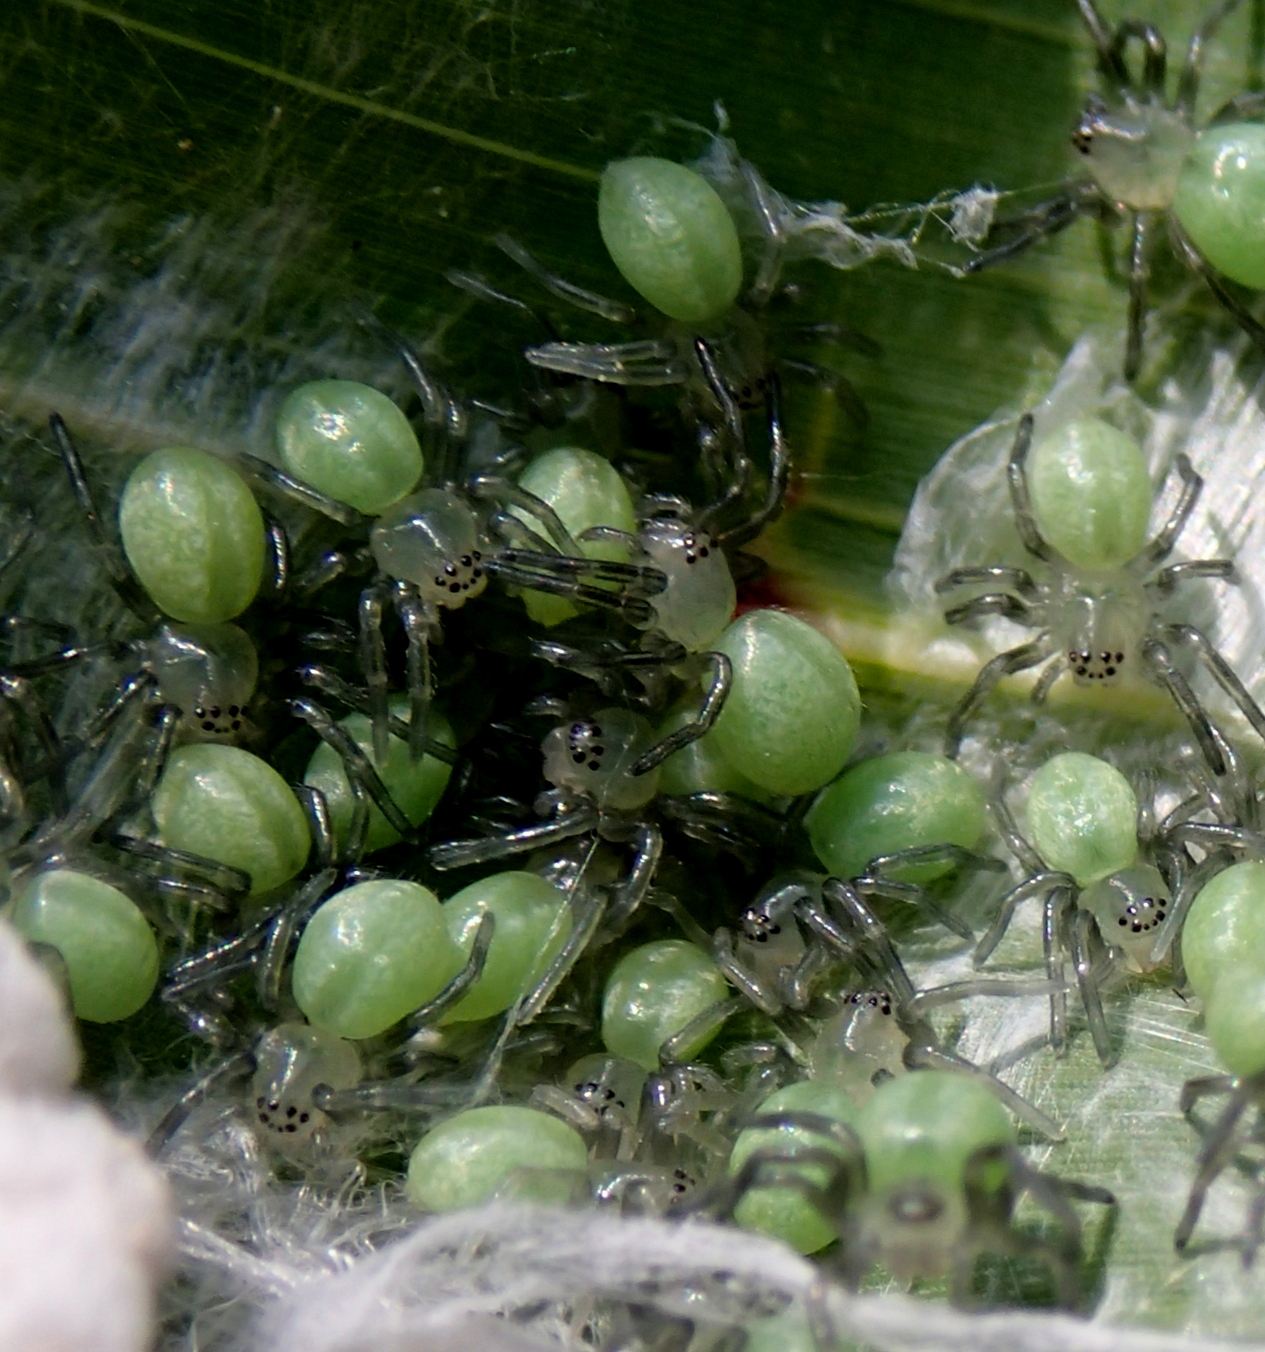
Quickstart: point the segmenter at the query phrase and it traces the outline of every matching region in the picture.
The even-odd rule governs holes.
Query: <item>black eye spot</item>
[[[241,723],[240,719],[233,719],[231,727],[234,732],[239,731],[241,727]]]
[[[286,1118],[294,1118],[297,1114],[297,1108],[293,1105],[291,1105],[286,1108]]]
[[[194,715],[196,719],[202,719],[206,717],[206,711],[204,707],[200,706],[195,708]]]
[[[476,550],[472,552],[472,556],[473,560],[477,562],[481,560],[483,556],[480,551]]]
[[[451,563],[447,563],[444,568],[445,575],[449,577],[455,577],[457,570],[455,565]]]
[[[763,943],[767,943],[769,937],[767,933],[762,931],[755,935],[755,942],[763,944]]]
[[[1114,654],[1114,660],[1117,665],[1121,664],[1124,659],[1124,655],[1121,651]]]
[[[600,761],[596,759],[593,759],[588,762],[588,767],[590,770],[595,772],[601,769]]]
[[[304,1125],[310,1121],[310,1114],[305,1111],[299,1114],[299,1122]]]
[[[450,593],[455,594],[459,593],[462,589],[459,583],[454,582],[449,584],[448,589]]]
[[[573,763],[582,764],[586,759],[586,754],[582,751],[577,751],[572,754]]]
[[[710,553],[709,547],[703,546],[698,552],[700,558],[708,558]]]
[[[482,578],[484,574],[482,569],[478,567],[474,567],[472,574],[472,578],[477,581]]]
[[[434,576],[434,585],[441,587],[445,585],[443,577],[439,575]]]
[[[265,1107],[266,1100],[262,1097],[258,1097],[256,1100],[256,1106],[261,1109]]]
[[[461,556],[460,562],[464,568],[470,568],[472,564],[472,558],[469,554]]]
[[[204,720],[201,725],[204,731],[211,732],[215,731],[215,724],[209,720]]]
[[[258,1115],[258,1119],[261,1124],[268,1125],[269,1121],[269,1115],[265,1112],[260,1112]]]
[[[1122,916],[1118,921],[1119,926],[1123,927],[1127,926],[1128,922],[1127,918]]]
[[[270,1101],[268,1104],[268,1108],[273,1112],[279,1111],[279,1103],[276,1101]]]
[[[1110,665],[1106,667],[1105,675],[1110,678],[1116,674],[1116,669],[1114,665]]]
[[[296,1133],[298,1129],[297,1125],[293,1123],[287,1123],[284,1127],[284,1131],[287,1133]]]

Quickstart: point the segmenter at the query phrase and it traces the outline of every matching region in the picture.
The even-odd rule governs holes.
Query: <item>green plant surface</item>
[[[666,0],[275,0],[25,0],[0,7],[0,250],[0,404],[11,453],[5,473],[58,474],[30,437],[56,407],[93,449],[136,454],[166,443],[267,451],[264,427],[285,386],[321,376],[385,379],[381,343],[351,322],[356,307],[370,308],[476,383],[497,373],[495,356],[533,336],[454,293],[444,271],[474,265],[508,285],[516,275],[489,243],[504,228],[576,282],[626,297],[597,237],[595,185],[608,158],[703,143],[671,120],[710,128],[719,101],[741,151],[784,194],[863,207],[924,201],[945,189],[990,183],[1034,201],[1074,167],[1067,134],[1094,79],[1090,49],[1069,0],[809,0],[685,6]],[[882,263],[842,275],[810,262],[795,271],[812,318],[844,318],[881,343],[882,356],[842,358],[871,411],[864,433],[820,390],[792,391],[787,415],[798,469],[796,505],[763,546],[785,596],[811,607],[853,660],[871,709],[903,720],[914,703],[953,700],[974,674],[969,664],[927,671],[928,621],[897,610],[883,585],[913,488],[949,444],[1001,406],[1019,407],[1045,389],[1083,329],[1122,324],[1121,240],[1083,221],[1009,266],[969,279]],[[1214,1069],[1195,1009],[1155,979],[1112,1000],[1121,1064],[1104,1075],[1081,1027],[1065,1061],[1040,1048],[1007,1071],[1015,1085],[1068,1124],[1068,1140],[1041,1155],[1056,1172],[1109,1182],[1123,1203],[1093,1283],[1102,1318],[1202,1333],[1254,1334],[1265,1316],[1260,1280],[1244,1277],[1235,1252],[1204,1249],[1178,1263],[1170,1239],[1191,1173],[1197,1135],[1175,1110],[1179,1083]],[[1247,4],[1210,49],[1204,108],[1259,82],[1262,24]],[[1165,318],[1177,338],[1218,321],[1210,302],[1161,262],[1155,294],[1184,301]],[[1151,0],[1143,7],[1180,48],[1203,7],[1195,0]],[[1172,725],[1162,700],[1144,693],[1111,706],[1130,732]],[[1244,1212],[1246,1190],[1231,1181],[1207,1214],[1207,1234],[1232,1234]],[[1154,344],[1142,390],[1157,389],[1180,342]],[[1021,925],[999,956],[1032,966],[1035,930]],[[1001,1032],[984,1021],[963,1045],[987,1054]],[[1004,1297],[1023,1277],[1004,1263],[989,1278]]]

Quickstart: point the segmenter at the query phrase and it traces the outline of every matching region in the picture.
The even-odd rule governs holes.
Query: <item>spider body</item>
[[[994,226],[1001,242],[967,263],[969,273],[1010,258],[1044,236],[1059,231],[1083,214],[1129,219],[1129,309],[1124,374],[1131,381],[1140,368],[1149,276],[1159,226],[1164,226],[1177,258],[1204,280],[1215,297],[1258,346],[1265,346],[1265,329],[1253,316],[1236,288],[1265,288],[1265,267],[1259,262],[1265,241],[1265,138],[1260,127],[1244,120],[1264,107],[1260,93],[1242,94],[1216,111],[1203,131],[1196,126],[1195,107],[1205,44],[1240,0],[1220,0],[1192,35],[1171,102],[1166,95],[1167,45],[1155,25],[1128,18],[1112,30],[1094,0],[1077,0],[1078,11],[1094,44],[1111,98],[1091,97],[1072,134],[1072,144],[1084,159],[1087,176],[1067,181],[1058,195],[1018,217]],[[1141,72],[1132,71],[1125,57],[1133,41],[1142,48]]]
[[[1169,517],[1149,542],[1145,536],[1153,498],[1140,447],[1099,419],[1083,418],[1064,424],[1033,446],[1033,416],[1021,417],[1008,463],[1008,481],[1016,524],[1032,569],[999,564],[955,569],[935,583],[939,594],[994,584],[998,587],[947,608],[945,618],[952,625],[996,613],[1036,632],[1034,638],[989,660],[950,717],[946,731],[946,755],[956,756],[969,718],[1002,676],[1047,664],[1032,697],[1040,701],[1064,671],[1082,686],[1112,685],[1138,667],[1168,688],[1213,765],[1222,764],[1208,720],[1185,680],[1172,666],[1168,643],[1187,644],[1242,706],[1245,698],[1224,661],[1199,629],[1166,621],[1162,605],[1175,588],[1195,577],[1237,581],[1233,564],[1225,559],[1187,561],[1163,566],[1199,498],[1203,481],[1183,454],[1175,461],[1183,489]]]

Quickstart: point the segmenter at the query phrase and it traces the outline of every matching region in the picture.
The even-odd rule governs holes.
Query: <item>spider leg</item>
[[[1054,558],[1053,551],[1041,534],[1033,511],[1026,467],[1034,430],[1034,419],[1032,413],[1025,413],[1019,420],[1007,465],[1007,477],[1016,526],[1025,548],[1033,556],[1048,562]]]
[[[1156,638],[1145,640],[1142,646],[1142,657],[1156,679],[1168,692],[1187,721],[1212,774],[1219,778],[1227,774],[1228,766],[1221,749],[1221,740],[1212,723],[1184,676],[1177,670],[1168,647]]]
[[[1033,606],[1021,597],[1005,592],[983,594],[946,610],[943,615],[946,623],[953,625],[969,621],[991,614],[997,614],[1021,624],[1031,624]]]
[[[1064,658],[1060,657],[1049,663],[1034,686],[1030,698],[1033,703],[1039,705],[1043,704],[1047,698],[1052,687],[1068,669],[1069,664]]]
[[[973,957],[974,964],[978,967],[985,963],[995,950],[1012,921],[1018,906],[1025,901],[1049,894],[1072,884],[1069,874],[1043,869],[1038,873],[1015,886],[1001,899],[997,914],[986,932],[978,942]]]
[[[249,453],[238,451],[234,457],[235,461],[249,479],[272,489],[289,500],[311,509],[345,527],[362,526],[369,519],[356,509],[323,493],[264,460]]]
[[[1182,69],[1179,76],[1174,107],[1177,112],[1188,117],[1193,114],[1202,68],[1204,46],[1220,24],[1239,4],[1241,0],[1222,0],[1222,3],[1213,8],[1192,34],[1188,44]],[[1220,120],[1221,112],[1212,121]]]
[[[933,588],[938,595],[961,586],[996,583],[1025,600],[1035,600],[1038,594],[1038,587],[1027,570],[1007,565],[987,565],[954,569],[936,581]]]
[[[1112,30],[1103,17],[1094,0],[1076,0],[1078,10],[1097,51],[1099,63],[1105,73],[1126,89],[1130,84],[1128,73],[1119,52],[1115,47]]]
[[[515,829],[498,836],[445,842],[431,847],[427,857],[434,868],[443,870],[481,863],[557,844],[591,830],[597,825],[598,815],[596,809],[585,807],[546,822]]]
[[[1050,994],[1050,1041],[1057,1056],[1066,1053],[1067,998],[1062,953],[1060,943],[1065,918],[1064,913],[1068,908],[1075,905],[1076,888],[1067,884],[1052,889],[1047,895],[1043,911],[1042,935],[1043,951],[1048,979],[1057,984],[1058,989]]]
[[[705,735],[711,730],[728,696],[732,683],[732,665],[727,655],[717,652],[703,654],[712,668],[712,677],[706,694],[695,716],[688,722],[652,746],[638,758],[628,772],[633,776],[642,775],[656,768],[672,755]]]
[[[1212,127],[1223,123],[1230,123],[1258,118],[1265,109],[1265,91],[1250,91],[1236,96],[1228,101],[1215,112],[1208,125]]]
[[[1144,51],[1141,89],[1155,100],[1162,99],[1167,70],[1167,46],[1162,34],[1154,24],[1128,17],[1118,25],[1111,38],[1111,47],[1116,59],[1115,64],[1121,69],[1125,69],[1124,55],[1130,39],[1136,39],[1141,43]]]
[[[580,287],[544,267],[527,249],[506,233],[498,233],[493,240],[497,247],[552,295],[576,307],[613,322],[627,325],[636,323],[637,313],[631,307]]]
[[[529,363],[543,369],[605,383],[639,387],[683,385],[692,374],[674,344],[659,340],[637,340],[622,344],[588,344],[569,342],[554,342],[525,348],[524,355]]]
[[[661,833],[652,825],[643,823],[635,827],[632,835],[634,852],[632,864],[624,878],[612,889],[610,902],[605,919],[605,929],[614,935],[623,932],[632,916],[645,899],[652,883],[662,855],[663,843]]]
[[[1180,260],[1203,280],[1219,304],[1227,311],[1258,349],[1265,350],[1265,327],[1257,320],[1220,275],[1201,255],[1171,215],[1168,224],[1175,251]]]
[[[784,508],[792,469],[790,452],[784,433],[781,414],[781,382],[776,372],[770,372],[765,397],[768,440],[769,478],[764,504],[747,521],[718,534],[717,539],[721,545],[732,549],[751,541],[768,525],[780,516]]]
[[[818,388],[827,390],[859,430],[867,428],[870,422],[869,410],[853,382],[841,373],[814,361],[800,358],[782,358],[779,363],[780,367],[807,378]]]
[[[1237,584],[1239,580],[1236,568],[1232,561],[1225,559],[1189,560],[1167,566],[1159,571],[1146,585],[1161,596],[1171,595],[1176,588],[1187,580],[1199,578],[1209,578]]]
[[[349,782],[358,780],[392,827],[406,840],[414,838],[414,827],[394,799],[374,765],[384,763],[385,757],[375,754],[372,761],[346,730],[332,719],[326,711],[313,701],[303,698],[287,700],[289,710],[305,723],[339,756]]]
[[[1117,1058],[1111,1046],[1097,981],[1094,974],[1090,945],[1094,919],[1091,912],[1078,908],[1072,919],[1070,934],[1070,953],[1079,991],[1096,1052],[1104,1069],[1109,1068]]]
[[[1181,532],[1184,528],[1202,492],[1204,482],[1184,453],[1179,453],[1173,465],[1182,481],[1182,485],[1178,500],[1168,518],[1147,547],[1142,557],[1145,566],[1160,563],[1170,554]]]
[[[49,426],[79,509],[113,586],[128,608],[140,616],[152,615],[153,607],[133,579],[119,545],[106,529],[96,505],[82,460],[65,422],[59,413],[53,412],[49,419]],[[9,552],[3,565],[7,568],[16,554]],[[16,548],[20,550],[22,543],[20,539]]]
[[[944,755],[952,760],[957,756],[968,720],[987,696],[1003,677],[1034,667],[1051,656],[1054,650],[1048,631],[1032,642],[1006,651],[989,660],[980,670],[972,686],[950,715],[946,728]]]
[[[264,1010],[275,1013],[281,1007],[283,977],[296,935],[325,897],[337,878],[336,872],[331,868],[323,870],[308,880],[296,894],[279,909],[268,924],[265,937],[255,963],[255,985],[258,998]]]
[[[388,678],[386,666],[385,644],[382,632],[383,601],[380,584],[374,584],[361,593],[358,608],[359,632],[359,652],[370,700],[374,760],[380,764],[385,763],[388,754],[389,736]]]
[[[434,1024],[440,1016],[458,1002],[481,976],[495,931],[495,915],[487,910],[481,917],[466,961],[462,968],[443,988],[436,996],[412,1012],[407,1019],[410,1029],[417,1030]]]
[[[1192,649],[1223,690],[1233,701],[1257,734],[1265,740],[1265,714],[1226,660],[1202,631],[1189,624],[1172,624],[1164,627],[1163,634]]]
[[[1068,182],[1060,194],[1012,221],[1001,221],[994,228],[1010,226],[1018,231],[1003,243],[971,257],[960,270],[965,274],[971,275],[1015,257],[1042,239],[1059,232],[1096,206],[1100,199],[1100,192],[1091,180]]]
[[[1174,1234],[1174,1247],[1179,1253],[1185,1250],[1197,1223],[1211,1185],[1232,1160],[1237,1146],[1236,1134],[1240,1119],[1261,1093],[1261,1079],[1257,1076],[1236,1081],[1225,1109],[1204,1140],[1199,1153],[1197,1172],[1184,1210]]]
[[[426,729],[433,692],[433,678],[429,647],[432,618],[415,586],[399,581],[394,590],[395,606],[406,635],[406,675],[409,697],[409,715],[407,742],[410,758],[415,762],[422,758],[426,745]]]
[[[994,1075],[969,1060],[954,1053],[932,1045],[910,1042],[904,1060],[911,1069],[922,1068],[949,1070],[966,1075],[987,1087],[1012,1113],[1047,1139],[1058,1142],[1066,1138],[1064,1131],[1051,1117],[1029,1102]]]
[[[1126,381],[1132,382],[1137,376],[1141,363],[1144,324],[1147,307],[1147,295],[1150,273],[1150,241],[1154,218],[1153,213],[1137,211],[1132,214],[1131,240],[1129,254],[1129,295],[1127,315],[1127,336],[1123,373]]]

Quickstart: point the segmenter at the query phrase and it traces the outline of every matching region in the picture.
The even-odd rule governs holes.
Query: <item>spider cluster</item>
[[[382,1188],[402,1209],[435,1214],[498,1197],[733,1222],[790,1243],[855,1288],[879,1265],[901,1280],[945,1280],[960,1304],[978,1298],[990,1255],[1034,1261],[1049,1299],[1076,1311],[1090,1304],[1081,1204],[1115,1207],[1112,1191],[1032,1164],[1028,1139],[1063,1140],[1064,1124],[962,1048],[975,1001],[1049,1001],[1048,1055],[1085,1036],[1108,1074],[1119,1053],[1115,989],[1159,975],[1196,993],[1226,1075],[1186,1086],[1183,1108],[1224,1091],[1229,1105],[1207,1132],[1177,1247],[1189,1242],[1208,1188],[1235,1155],[1244,1116],[1265,1106],[1265,977],[1257,954],[1265,875],[1261,804],[1240,751],[1198,689],[1211,681],[1263,738],[1265,715],[1213,641],[1169,606],[1190,582],[1236,583],[1233,560],[1172,558],[1200,502],[1201,476],[1178,454],[1175,506],[1153,523],[1158,495],[1139,446],[1091,412],[1050,426],[1025,413],[1003,467],[1023,558],[959,566],[937,582],[951,626],[999,616],[1028,632],[986,663],[947,718],[891,738],[867,710],[850,661],[804,614],[761,603],[760,537],[784,512],[796,470],[796,421],[782,376],[808,376],[865,423],[862,397],[842,376],[798,359],[777,324],[786,224],[761,175],[736,161],[754,244],[699,169],[642,155],[603,172],[595,225],[635,304],[576,287],[507,235],[496,241],[520,272],[504,290],[473,270],[451,275],[513,331],[519,378],[492,398],[463,394],[408,337],[368,324],[400,366],[392,394],[330,374],[275,395],[275,445],[227,454],[160,447],[133,465],[116,496],[56,412],[47,426],[101,574],[93,620],[9,615],[0,672],[0,816],[10,921],[50,962],[84,1024],[158,1026],[179,1085],[148,1138],[173,1175],[212,1140],[226,1171],[299,1181],[305,1197],[366,1199]],[[1235,288],[1265,285],[1254,251],[1212,199],[1209,165],[1231,153],[1259,166],[1251,95],[1195,130],[1200,57],[1236,0],[1215,9],[1192,39],[1170,100],[1163,38],[1148,22],[1108,25],[1092,0],[1077,1],[1112,97],[1089,104],[1073,138],[1090,171],[1026,217],[1002,221],[970,271],[1001,262],[1083,214],[1130,216],[1132,270],[1125,375],[1136,375],[1154,222],[1255,339],[1263,336]],[[1038,701],[1064,676],[1094,692],[1144,676],[1164,689],[1191,733],[1177,802],[1103,756],[1065,748],[1018,781],[1016,748],[985,745],[998,771],[981,783],[977,716],[1003,677],[1040,668]],[[572,1313],[588,1345],[614,1348],[642,1314],[599,1300]],[[1023,912],[1040,911],[1039,974],[993,969],[1021,947]],[[916,966],[926,951],[973,956],[974,974],[931,985]],[[645,1346],[684,1347],[694,1334],[649,1316]],[[0,558],[0,582],[20,575],[34,517]],[[844,325],[816,324],[814,338],[871,350]],[[1254,1256],[1265,1208],[1257,1204],[1242,1249]]]

